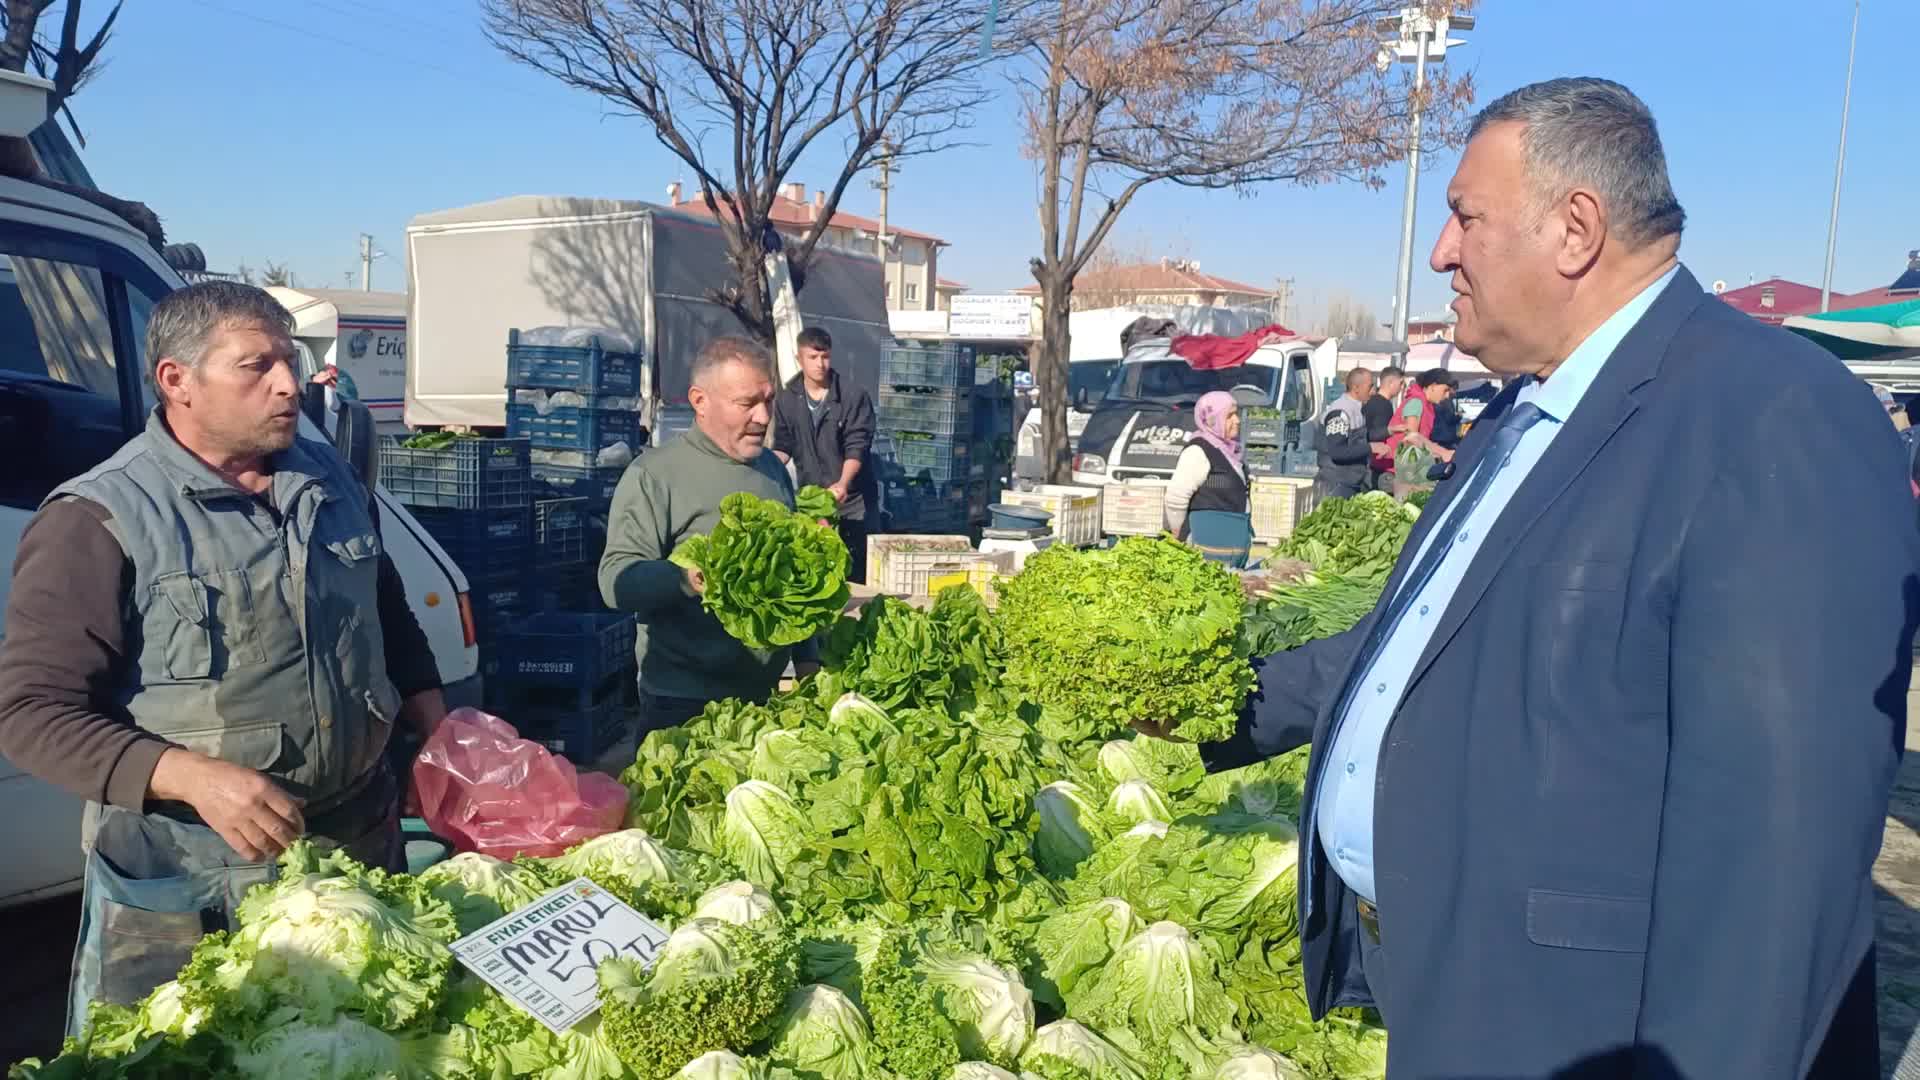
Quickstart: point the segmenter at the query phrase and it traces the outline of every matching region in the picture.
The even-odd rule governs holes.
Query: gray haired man
[[[0,753],[28,772],[86,798],[84,911],[70,1000],[69,1031],[77,1031],[94,999],[128,1004],[175,974],[205,929],[227,926],[246,888],[273,876],[273,857],[302,835],[376,866],[403,870],[398,787],[384,752],[396,722],[428,734],[445,714],[438,671],[380,539],[370,494],[329,445],[298,437],[298,386],[288,313],[262,289],[214,281],[174,292],[154,307],[148,325],[149,374],[159,402],[145,430],[105,463],[55,490],[25,530],[16,561],[0,655]]]

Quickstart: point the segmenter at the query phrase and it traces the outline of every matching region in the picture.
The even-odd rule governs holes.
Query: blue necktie
[[[1507,413],[1462,490],[1446,510],[1446,518],[1433,533],[1418,564],[1409,573],[1367,637],[1348,678],[1336,718],[1344,712],[1353,693],[1402,616],[1445,559],[1460,527],[1470,516],[1510,457],[1527,430],[1546,415],[1535,404],[1521,402]]]

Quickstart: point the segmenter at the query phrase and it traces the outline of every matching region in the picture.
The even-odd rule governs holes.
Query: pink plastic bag
[[[577,771],[572,763],[535,742],[521,739],[509,723],[472,707],[454,710],[425,743],[412,770],[423,817],[435,834],[453,843],[460,852],[475,851],[506,860],[521,854],[545,857],[557,855],[587,839],[622,828],[630,793],[618,781],[601,773]]]

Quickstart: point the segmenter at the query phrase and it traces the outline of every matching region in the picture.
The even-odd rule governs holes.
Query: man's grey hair
[[[1599,195],[1619,235],[1634,248],[1682,231],[1686,216],[1672,189],[1662,144],[1651,111],[1624,85],[1594,77],[1552,79],[1522,87],[1495,100],[1476,116],[1468,132],[1469,141],[1490,125],[1512,121],[1524,125],[1520,137],[1538,208],[1578,187],[1587,187]]]
[[[194,284],[168,294],[153,307],[148,321],[147,334],[148,376],[157,383],[157,369],[161,360],[167,357],[189,368],[199,368],[219,329],[234,327],[256,327],[290,336],[295,322],[291,314],[265,290],[248,284],[216,280]]]
[[[772,378],[773,366],[771,354],[765,347],[747,338],[738,336],[723,336],[714,339],[701,349],[693,362],[690,381],[692,385],[704,387],[717,370],[728,363],[744,363]]]

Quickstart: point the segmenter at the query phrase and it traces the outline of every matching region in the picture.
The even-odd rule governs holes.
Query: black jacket
[[[874,470],[868,456],[875,430],[875,415],[871,397],[862,389],[843,390],[839,372],[831,372],[827,395],[817,416],[811,413],[802,377],[797,376],[775,397],[773,449],[791,457],[799,484],[826,487],[839,481],[845,460],[859,459],[863,465],[841,509],[842,518],[863,521],[868,506],[877,501]]]

